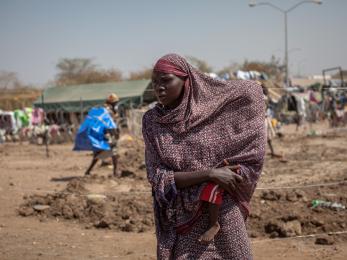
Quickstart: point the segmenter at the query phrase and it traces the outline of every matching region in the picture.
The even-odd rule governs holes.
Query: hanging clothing
[[[17,127],[20,128],[24,127],[29,126],[29,117],[25,112],[25,111],[18,109],[14,111],[14,114],[16,119]]]
[[[42,108],[35,108],[32,112],[32,125],[39,125],[43,124],[44,118],[44,112]]]
[[[15,117],[14,112],[8,111],[4,112],[1,112],[0,117],[0,129],[2,129],[6,131],[7,133],[12,134],[16,133],[18,130]]]

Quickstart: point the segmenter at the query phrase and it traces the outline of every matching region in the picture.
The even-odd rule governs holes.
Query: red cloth
[[[153,69],[155,71],[167,73],[171,73],[177,76],[182,77],[186,77],[189,75],[183,71],[175,65],[167,60],[163,59],[160,59],[155,65]]]
[[[201,193],[200,200],[208,202],[213,204],[220,205],[222,204],[222,197],[224,190],[221,188],[219,188],[219,185],[212,183],[208,183],[205,187]]]

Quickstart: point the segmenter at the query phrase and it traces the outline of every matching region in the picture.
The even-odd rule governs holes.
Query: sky
[[[272,54],[283,60],[284,52],[284,14],[268,6],[249,7],[247,0],[67,0],[0,0],[0,71],[16,72],[20,80],[27,84],[42,85],[54,79],[57,72],[55,65],[62,58],[91,58],[102,69],[119,68],[124,74],[152,66],[158,58],[168,53],[175,53],[192,56],[205,60],[217,70],[236,62],[241,63],[245,60],[269,61]],[[347,70],[347,0],[323,0],[322,5],[312,4],[303,4],[288,13],[288,41],[290,74],[321,74],[322,69],[339,66]],[[301,0],[265,0],[256,2],[269,2],[283,9],[288,9]]]

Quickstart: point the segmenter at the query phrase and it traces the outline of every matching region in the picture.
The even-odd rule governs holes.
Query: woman
[[[152,83],[159,102],[157,106],[146,112],[143,118],[143,131],[148,179],[152,186],[157,238],[157,253],[159,259],[252,259],[250,247],[245,226],[245,221],[249,213],[249,204],[262,168],[265,150],[264,104],[261,86],[254,82],[237,80],[228,82],[213,79],[198,71],[188,64],[185,59],[175,54],[169,54],[158,60],[153,70]],[[211,182],[218,184],[224,191],[218,219],[220,230],[210,243],[200,243],[199,238],[209,227],[209,220],[207,209],[201,199],[206,186]],[[236,174],[232,165],[238,165],[239,169]]]

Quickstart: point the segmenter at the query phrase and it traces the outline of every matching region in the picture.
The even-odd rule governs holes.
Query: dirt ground
[[[72,144],[54,145],[49,147],[49,158],[46,158],[44,146],[10,143],[0,145],[0,259],[155,259],[155,238],[153,224],[150,189],[146,180],[142,143],[123,134],[119,145],[121,178],[113,178],[108,175],[113,172],[110,168],[97,166],[90,177],[84,179],[83,174],[91,159],[90,153],[78,153],[72,151]],[[335,209],[320,207],[312,208],[312,200],[318,199],[347,205],[347,131],[327,131],[321,126],[314,126],[316,131],[308,137],[302,132],[296,133],[291,126],[284,128],[285,138],[273,140],[277,152],[284,153],[287,163],[267,157],[263,173],[252,201],[252,212],[247,224],[255,259],[347,259],[347,209]],[[325,235],[332,232],[336,235]]]

